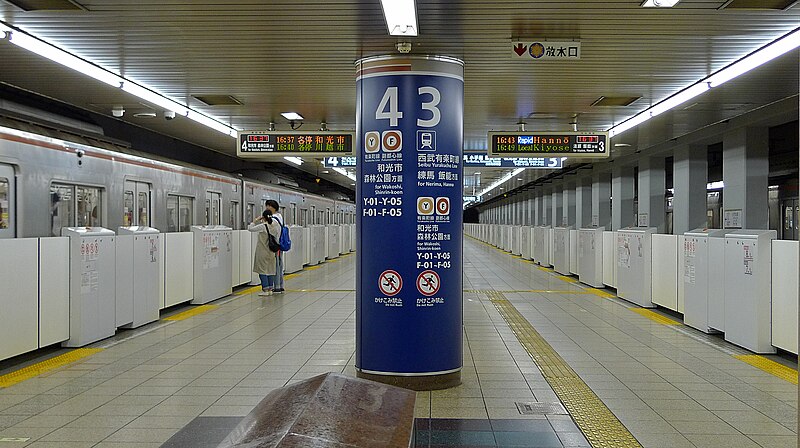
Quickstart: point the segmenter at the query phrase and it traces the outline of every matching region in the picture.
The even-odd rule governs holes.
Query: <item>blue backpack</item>
[[[280,247],[280,251],[286,252],[291,249],[291,241],[288,227],[284,226],[282,222],[276,218],[276,219],[281,226],[281,232],[280,237],[278,242]]]

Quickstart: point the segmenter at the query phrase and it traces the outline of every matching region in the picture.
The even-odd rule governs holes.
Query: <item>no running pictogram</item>
[[[439,275],[435,271],[427,270],[420,273],[416,282],[418,291],[425,296],[429,297],[438,293],[441,284]]]
[[[402,279],[399,273],[393,270],[386,270],[380,274],[378,282],[380,291],[387,296],[393,296],[400,292],[402,288]]]

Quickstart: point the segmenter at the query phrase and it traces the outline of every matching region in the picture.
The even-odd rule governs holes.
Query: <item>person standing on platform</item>
[[[276,262],[277,264],[274,288],[275,293],[284,293],[284,267],[283,252],[279,251],[276,255]],[[280,207],[278,202],[270,199],[265,201],[265,207],[271,214],[273,219],[277,220],[279,225],[278,238],[280,238],[280,234],[284,225],[285,227],[285,221],[283,217],[279,212]]]
[[[274,239],[274,244],[277,245],[277,239],[279,238],[281,229],[276,220],[272,218],[269,210],[265,210],[259,218],[248,226],[249,232],[258,232],[258,242],[256,248],[253,268],[253,272],[257,273],[261,281],[262,291],[258,296],[268,296],[273,294],[277,269],[277,253],[270,248],[270,239]]]

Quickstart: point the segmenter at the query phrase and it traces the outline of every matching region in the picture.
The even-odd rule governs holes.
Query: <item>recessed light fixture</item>
[[[324,174],[329,174],[330,172],[329,170],[325,170],[321,172]]]
[[[381,0],[383,12],[389,34],[395,36],[417,36],[418,34],[415,0]]]
[[[640,6],[645,7],[672,7],[676,5],[680,0],[647,0]]]
[[[301,158],[299,157],[292,157],[288,156],[283,158],[289,162],[299,166],[302,165],[303,162]]]
[[[629,147],[632,145],[625,143],[617,143],[613,145],[616,147]]]
[[[524,179],[520,178],[517,178],[518,181],[522,181]]]
[[[305,118],[303,116],[295,112],[285,112],[280,114],[286,119],[292,121],[297,121],[302,120]]]
[[[800,28],[795,30],[765,45],[742,58],[717,71],[711,75],[672,95],[658,103],[609,129],[609,137],[613,137],[637,126],[662,113],[688,101],[741,75],[774,59],[800,47]]]

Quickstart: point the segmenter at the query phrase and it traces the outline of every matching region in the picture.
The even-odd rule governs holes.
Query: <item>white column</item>
[[[674,152],[673,181],[674,190],[673,201],[673,234],[680,235],[697,228],[705,227],[707,223],[707,191],[706,187],[708,182],[708,154],[706,145],[684,145],[676,148]]]
[[[740,128],[727,132],[723,137],[723,181],[725,185],[723,191],[723,227],[758,229],[769,229],[768,204],[768,176],[769,172],[768,153],[768,128],[760,127],[758,128]],[[725,224],[729,216],[734,219],[739,216],[742,222]]]

